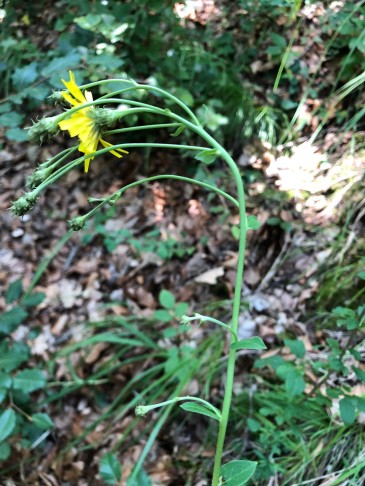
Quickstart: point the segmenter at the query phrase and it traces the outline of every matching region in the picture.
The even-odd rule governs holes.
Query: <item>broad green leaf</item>
[[[0,372],[0,386],[1,388],[5,388],[7,389],[11,387],[12,383],[12,379],[10,375],[6,373]]]
[[[78,66],[80,59],[80,54],[75,51],[70,51],[66,56],[62,57],[55,58],[46,65],[41,72],[42,76],[47,77],[55,73],[62,71],[67,70],[76,66]]]
[[[289,339],[284,339],[285,344],[297,358],[303,358],[305,354],[305,347],[303,341],[302,341],[298,339],[293,340]]]
[[[289,396],[292,397],[302,394],[304,392],[306,384],[302,375],[299,371],[293,368],[286,373],[285,380],[285,388]],[[279,369],[278,368],[277,373],[278,373]]]
[[[8,459],[10,455],[11,451],[10,445],[6,442],[4,442],[0,444],[0,461],[4,461]]]
[[[260,228],[261,224],[256,217],[257,216],[251,215],[250,214],[247,218],[247,224],[248,230],[256,230]]]
[[[260,337],[255,336],[250,338],[240,340],[237,342],[232,343],[231,348],[232,349],[237,350],[241,349],[254,350],[258,350],[267,349],[266,345]]]
[[[216,413],[211,409],[201,404],[199,404],[195,402],[186,402],[180,405],[180,407],[186,411],[204,415],[219,421],[221,416],[220,411],[214,407],[216,411]]]
[[[17,279],[10,284],[6,292],[5,297],[6,303],[9,304],[19,299],[22,294],[23,290],[22,281],[21,279]]]
[[[48,430],[54,427],[54,424],[50,417],[45,413],[37,413],[32,415],[32,420],[35,426],[41,429],[42,430]]]
[[[12,332],[25,320],[28,315],[26,311],[18,306],[0,315],[0,333],[6,334],[10,334]]]
[[[28,132],[27,130],[22,128],[15,127],[7,130],[6,130],[5,134],[8,140],[19,142],[24,142],[29,140],[28,137]]]
[[[155,319],[156,319],[163,322],[170,322],[173,318],[170,313],[166,310],[156,310],[153,315]]]
[[[121,467],[116,455],[111,453],[106,453],[102,458],[99,465],[99,472],[102,479],[106,484],[113,485],[117,484],[121,478]]]
[[[208,165],[214,162],[219,152],[215,149],[208,149],[202,151],[197,154],[196,154],[194,158]]]
[[[38,74],[37,67],[38,69],[38,62],[33,62],[25,66],[15,69],[13,76],[12,74],[12,79],[13,83],[16,87],[17,91],[21,91],[20,90],[36,81]]]
[[[152,481],[144,470],[145,469],[140,469],[137,474],[135,478],[133,478],[130,476],[127,480],[126,486],[152,486]]]
[[[235,460],[222,466],[220,470],[220,474],[223,478],[222,485],[227,486],[240,486],[246,484],[255,472],[257,466],[257,462],[251,461],[239,460]]]
[[[6,342],[4,342],[0,347],[0,370],[7,372],[16,369],[23,362],[27,361],[29,354],[29,347],[24,343],[14,343],[10,348]]]
[[[260,422],[257,421],[257,420],[250,418],[248,418],[247,421],[247,425],[250,431],[253,432],[257,432],[259,429],[260,431],[261,426]]]
[[[356,416],[356,409],[353,402],[350,397],[345,397],[340,400],[339,405],[340,415],[344,423],[347,425],[354,423]]]
[[[360,271],[357,275],[357,277],[363,280],[365,280],[365,271]]]
[[[0,416],[0,442],[1,442],[7,438],[12,432],[15,426],[16,420],[16,415],[13,409],[6,409]]]
[[[46,296],[45,293],[41,292],[35,292],[26,297],[27,298],[22,299],[21,304],[25,307],[34,307],[40,304],[44,300]]]
[[[355,373],[358,379],[365,382],[365,371],[360,368],[353,366],[352,369]]]
[[[44,388],[46,383],[46,379],[44,374],[41,370],[37,369],[27,369],[22,371],[21,371],[16,374],[13,379],[13,387],[22,391],[25,393],[30,393],[36,390]]]
[[[159,301],[162,306],[166,309],[170,310],[174,308],[175,304],[175,298],[173,294],[167,290],[164,289],[160,291],[159,297]]]
[[[0,115],[0,125],[8,127],[14,127],[12,128],[18,127],[22,122],[24,118],[24,116],[14,111]]]
[[[180,318],[188,311],[189,305],[189,304],[185,302],[181,302],[177,304],[176,305],[174,310],[176,318]]]

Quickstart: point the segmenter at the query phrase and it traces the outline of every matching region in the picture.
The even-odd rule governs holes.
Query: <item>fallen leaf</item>
[[[217,279],[222,276],[224,275],[224,268],[220,266],[207,271],[201,274],[194,278],[194,281],[198,283],[205,283],[210,285],[214,285],[217,284]]]

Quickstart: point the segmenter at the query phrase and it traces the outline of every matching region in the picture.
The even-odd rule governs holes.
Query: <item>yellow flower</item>
[[[100,125],[98,122],[98,109],[93,106],[88,106],[78,110],[67,119],[60,122],[59,127],[63,130],[67,130],[71,137],[79,136],[80,143],[78,150],[86,155],[94,153],[98,149],[99,142],[106,148],[113,146],[101,138],[102,134]],[[93,101],[92,93],[88,91],[82,92],[76,83],[74,73],[69,70],[70,81],[61,80],[69,92],[63,91],[61,96],[73,107],[79,107],[86,103]],[[118,149],[109,151],[114,155],[119,158],[123,157],[119,152],[127,154],[129,153],[122,149]],[[85,172],[88,172],[90,161],[95,157],[91,157],[85,160]]]

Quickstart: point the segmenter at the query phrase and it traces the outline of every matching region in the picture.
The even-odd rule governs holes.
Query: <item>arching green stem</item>
[[[101,201],[99,205],[95,207],[92,211],[87,214],[87,216],[92,214],[98,210],[104,205],[111,202],[116,202],[122,195],[126,190],[134,187],[158,180],[170,179],[175,180],[182,181],[197,185],[203,187],[216,193],[224,197],[238,207],[238,202],[231,196],[225,192],[218,188],[207,183],[190,178],[182,176],[171,174],[162,174],[164,175],[159,175],[141,179],[125,186],[120,189],[113,194],[107,197],[102,199],[94,198],[89,198],[89,202],[97,202]]]
[[[96,82],[90,83],[80,86],[81,89],[87,89],[91,87],[110,83],[117,82],[131,82],[132,86],[122,89],[106,95],[101,99],[105,99],[109,96],[113,96],[117,94],[121,94],[126,92],[140,89],[148,91],[156,92],[169,99],[175,103],[183,109],[191,118],[197,126],[201,126],[198,120],[192,111],[180,100],[176,97],[170,93],[160,88],[154,86],[148,85],[144,85],[138,84],[133,81],[124,79],[112,78],[113,79],[101,80]]]

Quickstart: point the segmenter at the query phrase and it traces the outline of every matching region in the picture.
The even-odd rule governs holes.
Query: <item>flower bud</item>
[[[68,221],[68,225],[70,229],[74,231],[78,231],[82,229],[85,225],[86,224],[86,220],[85,217],[81,216],[77,217],[76,217]]]
[[[26,214],[33,208],[37,201],[38,197],[36,194],[32,193],[27,193],[23,196],[22,196],[12,203],[11,209],[14,215],[18,216],[22,216]]]
[[[60,90],[56,91],[53,91],[52,94],[47,98],[50,98],[60,102],[64,100],[63,99],[62,91]]]
[[[135,409],[135,413],[137,416],[141,416],[144,417],[148,412],[150,407],[146,406],[138,405]]]
[[[60,115],[52,117],[46,117],[35,123],[33,125],[28,131],[29,140],[32,142],[38,142],[42,143],[45,138],[49,137],[54,134],[58,131],[58,122]]]
[[[100,131],[104,131],[105,129],[110,128],[118,121],[124,116],[124,110],[113,109],[105,108],[97,108],[97,106],[94,110],[90,111],[89,116],[94,120],[95,124],[99,129]]]
[[[40,167],[34,171],[32,173],[27,179],[27,186],[32,190],[36,188],[43,182],[47,179],[52,172],[52,168],[44,169]]]

